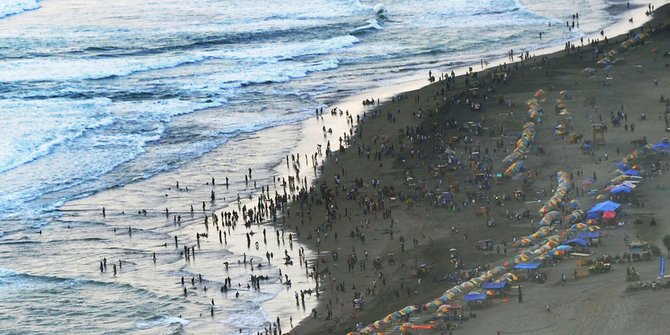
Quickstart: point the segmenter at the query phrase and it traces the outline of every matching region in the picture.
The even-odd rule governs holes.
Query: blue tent
[[[487,298],[487,294],[485,292],[483,293],[470,293],[466,294],[463,298],[463,301],[481,301],[486,299]]]
[[[605,211],[616,211],[620,206],[620,204],[615,202],[611,201],[608,200],[597,204],[590,209],[588,213],[591,213]]]
[[[622,162],[618,162],[617,164],[616,162],[616,166],[619,170],[624,171],[629,169],[629,167],[626,163]]]
[[[501,281],[503,282],[488,282],[483,284],[482,287],[484,289],[491,290],[498,289],[502,289],[507,287],[510,285],[505,281]]]
[[[535,269],[539,268],[541,264],[539,263],[520,263],[515,265],[515,269],[526,269],[530,270],[531,269]]]
[[[652,146],[652,150],[656,151],[657,152],[670,153],[670,141],[666,140],[668,139],[663,139],[662,141],[657,143]]]
[[[599,219],[600,217],[600,216],[599,212],[589,212],[591,213],[587,213],[586,218],[589,219]]]
[[[632,169],[629,169],[624,172],[625,175],[635,176],[639,176],[640,174],[640,172],[636,170]]]
[[[582,232],[578,233],[577,237],[580,239],[587,240],[590,238],[599,238],[601,234],[600,231],[592,231],[594,232],[589,231],[587,232]]]
[[[576,238],[569,240],[562,244],[566,245],[575,244],[584,247],[589,245],[589,242],[586,240],[579,238]]]
[[[615,194],[622,193],[631,193],[632,191],[633,190],[629,187],[624,185],[617,185],[610,190],[610,193]]]

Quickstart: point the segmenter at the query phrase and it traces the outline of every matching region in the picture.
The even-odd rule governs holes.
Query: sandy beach
[[[293,329],[290,334],[345,333],[359,329],[409,305],[425,306],[459,281],[448,281],[460,272],[448,261],[454,248],[462,260],[462,269],[499,265],[521,251],[511,246],[514,239],[534,232],[541,217],[538,211],[556,188],[555,172],[561,170],[571,174],[574,187],[569,196],[587,210],[610,195],[604,190],[616,169],[615,163],[637,148],[636,140],[646,139],[652,145],[666,136],[666,107],[668,67],[668,6],[656,10],[652,21],[643,26],[655,31],[641,43],[624,50],[620,44],[631,36],[619,36],[593,46],[580,47],[568,53],[564,51],[477,73],[480,86],[477,92],[465,90],[465,77],[458,77],[447,85],[436,72],[438,82],[368,109],[349,148],[327,161],[319,186],[330,190],[331,218],[324,219],[323,207],[311,211],[312,234],[321,236],[304,242],[319,252],[320,294],[317,312]],[[628,293],[625,268],[633,265],[643,281],[653,281],[658,275],[658,256],[647,262],[613,264],[610,273],[588,275],[588,268],[579,266],[575,257],[563,259],[541,269],[548,279],[542,284],[529,281],[512,282],[512,286],[523,285],[524,303],[518,303],[515,289],[508,298],[494,298],[491,306],[474,309],[465,303],[463,323],[453,322],[454,329],[416,330],[415,334],[503,334],[626,333],[666,334],[663,312],[665,290]],[[665,220],[670,214],[664,204],[667,166],[654,173],[648,163],[639,162],[647,175],[622,206],[616,225],[601,226],[601,244],[591,247],[592,259],[601,255],[621,255],[627,250],[626,237],[646,240],[666,252],[661,240],[670,230]],[[486,157],[492,177],[504,171],[503,158],[510,154],[527,118],[527,102],[540,89],[544,90],[542,121],[537,123],[535,140],[525,161],[526,171],[511,178],[491,178],[486,188],[469,181],[478,178],[468,165],[471,152]],[[606,123],[605,144],[595,145],[592,154],[583,154],[580,144],[593,138],[592,124]],[[415,324],[428,324],[435,314],[435,309],[412,313],[408,320]],[[450,144],[463,167],[448,169],[446,150]],[[454,205],[436,207],[436,196],[451,191]],[[490,239],[495,243],[491,251],[476,250],[477,241]],[[611,50],[617,51],[613,65],[596,64]],[[492,82],[491,70],[506,72],[508,80]],[[394,328],[406,321],[395,321],[379,331],[386,333],[400,333]],[[571,129],[564,135],[556,135],[555,128],[566,121]],[[622,111],[625,118],[618,127],[612,124],[611,116]],[[570,114],[558,115],[560,98]],[[354,298],[366,300],[362,308],[354,308]],[[481,103],[481,110],[473,111],[469,102]],[[295,218],[287,223],[305,229]],[[523,199],[513,197],[516,190],[523,192]],[[478,134],[471,125],[481,124]],[[660,224],[649,226],[652,217]],[[570,134],[578,139],[572,144]]]

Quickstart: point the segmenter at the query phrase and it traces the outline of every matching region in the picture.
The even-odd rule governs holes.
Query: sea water
[[[550,1],[500,0],[397,0],[375,1],[342,0],[282,1],[244,0],[143,1],[43,0],[0,0],[0,18],[0,228],[0,328],[15,333],[156,333],[189,331],[192,321],[177,316],[191,310],[208,310],[198,302],[180,300],[179,291],[170,288],[178,277],[195,274],[169,253],[154,278],[147,278],[134,255],[144,255],[175,233],[175,228],[155,225],[135,236],[136,242],[119,246],[115,238],[97,237],[105,224],[66,215],[58,209],[68,202],[175,172],[213,150],[223,150],[232,164],[250,159],[261,170],[256,173],[269,179],[272,167],[294,146],[300,133],[294,125],[312,116],[316,108],[327,108],[344,97],[427,73],[447,72],[452,68],[504,57],[510,49],[517,55],[594,35],[621,19],[610,11],[614,6],[625,6],[625,1],[581,0]],[[272,280],[265,291],[242,301],[224,301],[216,312],[225,315],[217,332],[260,331],[272,317],[258,308],[283,290],[280,284]],[[281,141],[272,141],[271,148],[250,147],[242,150],[232,142],[281,125],[289,130]],[[126,259],[126,278],[113,280],[95,275],[99,258],[107,256]],[[227,253],[203,254],[204,259],[236,254],[232,248]],[[578,27],[567,29],[575,13],[579,13]],[[39,230],[51,231],[50,238],[36,238]],[[244,273],[233,279],[243,281]]]

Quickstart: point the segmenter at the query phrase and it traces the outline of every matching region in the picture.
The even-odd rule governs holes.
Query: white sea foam
[[[163,326],[176,324],[187,325],[191,322],[186,319],[177,317],[165,316],[161,316],[148,321],[144,321],[136,322],[136,328],[144,330],[144,329],[148,329]]]
[[[4,0],[0,2],[0,19],[7,16],[19,14],[27,11],[34,10],[40,8],[39,0]]]

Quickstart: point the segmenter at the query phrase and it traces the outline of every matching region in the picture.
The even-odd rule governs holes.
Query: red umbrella
[[[612,211],[604,211],[602,215],[602,218],[607,220],[612,219],[614,219],[616,216],[616,212]]]

